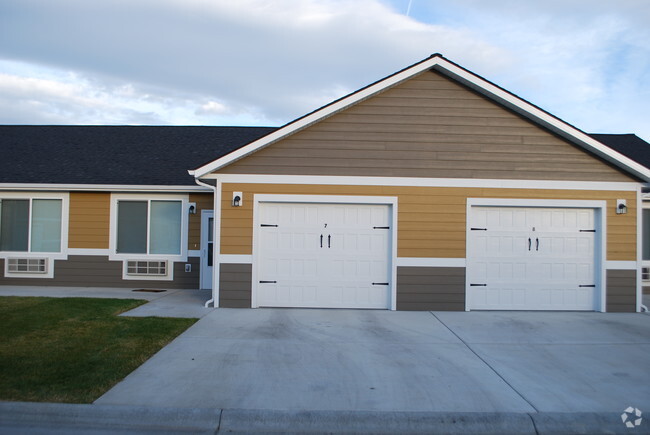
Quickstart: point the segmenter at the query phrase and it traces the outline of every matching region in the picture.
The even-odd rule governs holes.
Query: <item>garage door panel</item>
[[[468,309],[581,310],[594,310],[596,288],[584,286],[595,285],[595,211],[590,209],[570,209],[503,207],[475,207],[470,210],[469,223],[476,230],[469,230],[467,268],[468,284],[476,284],[468,287]]]
[[[262,219],[277,217],[276,221],[264,221],[267,225],[260,228],[260,236],[256,255],[260,281],[278,281],[273,284],[259,284],[256,288],[256,301],[258,306],[357,308],[390,308],[389,286],[372,286],[373,282],[388,282],[389,271],[390,229],[376,229],[372,227],[390,227],[390,207],[382,205],[263,203],[258,207]],[[278,233],[277,240],[266,234]]]

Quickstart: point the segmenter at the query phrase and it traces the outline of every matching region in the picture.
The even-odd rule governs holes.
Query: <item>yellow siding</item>
[[[196,214],[189,215],[188,249],[191,250],[196,250],[201,249],[200,245],[201,219],[201,210],[213,210],[213,194],[211,193],[189,194],[189,202],[195,202],[197,207]]]
[[[110,201],[110,193],[90,193],[72,192],[70,195],[69,240],[68,242],[69,248],[86,249],[109,249]]]
[[[376,196],[398,196],[398,257],[411,257],[464,258],[466,241],[466,198],[510,198],[545,199],[607,200],[607,260],[636,261],[636,193],[627,191],[595,191],[470,188],[418,187],[354,186],[240,184],[223,184],[221,232],[221,253],[226,254],[252,254],[253,194],[369,195]],[[240,207],[231,207],[230,200],[233,191],[243,191],[244,205]],[[628,213],[624,215],[615,215],[616,198],[627,199]]]

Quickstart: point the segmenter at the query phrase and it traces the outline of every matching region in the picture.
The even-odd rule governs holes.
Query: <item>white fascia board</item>
[[[426,70],[433,69],[458,81],[529,119],[608,161],[645,181],[650,181],[650,169],[645,167],[608,147],[576,128],[545,111],[498,86],[438,55],[434,55],[414,65],[313,112],[233,152],[195,170],[187,171],[198,179],[206,175],[267,146],[291,134],[373,95]]]
[[[190,185],[186,186],[144,185],[116,185],[94,184],[62,184],[28,183],[0,183],[0,191],[4,190],[21,191],[84,191],[131,192],[211,192],[211,190],[205,187]]]
[[[482,179],[397,177],[334,176],[288,175],[231,174],[210,174],[204,179],[218,179],[220,183],[277,184],[341,185],[352,186],[387,186],[410,187],[457,187],[482,188],[533,189],[572,190],[632,191],[637,191],[640,183],[628,182],[571,181],[549,180],[526,180]]]
[[[438,55],[424,60],[410,67],[338,100],[288,124],[271,133],[208,164],[189,172],[197,178],[203,177],[208,174],[265,147],[289,135],[348,107],[385,89],[433,67],[441,59]]]
[[[462,83],[485,96],[511,109],[536,123],[541,125],[561,136],[640,178],[645,181],[650,181],[650,170],[644,166],[608,147],[580,130],[517,96],[445,59],[439,59],[433,69]]]

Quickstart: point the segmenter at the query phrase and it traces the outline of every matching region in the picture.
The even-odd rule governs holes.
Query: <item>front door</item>
[[[202,210],[201,219],[201,262],[200,273],[201,289],[212,289],[213,260],[214,246],[213,240],[214,232],[214,214],[213,210]]]

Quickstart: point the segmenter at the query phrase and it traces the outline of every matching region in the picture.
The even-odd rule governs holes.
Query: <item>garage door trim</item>
[[[601,312],[606,312],[606,267],[606,243],[607,237],[606,230],[607,226],[606,217],[607,202],[603,200],[567,200],[488,198],[468,198],[466,213],[466,248],[467,268],[469,268],[470,238],[471,231],[470,222],[472,207],[510,207],[533,208],[570,208],[593,209],[596,229],[600,236],[596,239],[594,267],[596,271],[596,285],[599,291],[596,295],[596,309]],[[466,279],[466,287],[465,310],[470,311],[470,299],[471,292],[469,279]]]
[[[261,227],[259,208],[261,203],[303,203],[326,204],[353,204],[376,205],[389,205],[392,225],[389,254],[390,299],[389,310],[396,310],[396,282],[397,234],[397,211],[398,197],[374,196],[304,195],[278,194],[255,194],[253,201],[253,227],[252,281],[251,308],[259,308],[257,298],[259,281],[258,276],[260,234],[259,233]]]

